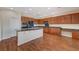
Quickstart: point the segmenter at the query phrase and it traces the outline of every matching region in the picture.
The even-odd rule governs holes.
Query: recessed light
[[[58,7],[56,8],[60,8],[62,7]]]
[[[15,8],[10,8],[12,10]]]
[[[29,8],[30,12],[32,9],[33,8]]]
[[[48,8],[49,11],[51,8]]]
[[[41,17],[43,16],[38,16]]]

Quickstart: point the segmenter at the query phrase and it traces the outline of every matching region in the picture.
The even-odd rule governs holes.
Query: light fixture
[[[33,8],[29,8],[30,12],[32,9]]]
[[[38,16],[41,18],[43,16]]]
[[[15,8],[10,8],[12,10]]]
[[[51,8],[48,8],[49,11]]]

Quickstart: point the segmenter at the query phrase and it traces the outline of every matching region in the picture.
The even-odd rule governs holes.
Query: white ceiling
[[[79,12],[79,7],[6,7],[5,9],[15,10],[16,11],[20,13],[21,13],[22,16],[28,16],[36,18],[41,18],[53,16],[57,16],[71,13],[78,12]]]

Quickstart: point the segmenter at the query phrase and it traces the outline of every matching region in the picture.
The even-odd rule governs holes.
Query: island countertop
[[[43,29],[39,27],[34,27],[32,28],[23,28],[19,30],[16,31],[18,32],[23,31],[27,31],[36,30]]]

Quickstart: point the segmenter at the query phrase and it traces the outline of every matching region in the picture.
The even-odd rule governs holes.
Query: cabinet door
[[[49,20],[49,24],[54,24],[55,23],[54,20],[55,17],[51,17]]]
[[[49,33],[49,28],[44,28],[44,33]]]
[[[72,38],[75,39],[79,39],[79,31],[75,31],[77,32],[72,32]]]
[[[72,20],[72,19],[71,15],[65,15],[61,16],[61,23],[64,24],[71,24]]]
[[[56,16],[58,17],[53,17],[51,22],[54,24],[61,24],[62,22],[62,17],[60,16]]]
[[[50,34],[57,35],[61,35],[61,31],[60,28],[50,28],[49,31]]]
[[[58,17],[54,17],[52,21],[53,24],[58,24]]]
[[[75,13],[77,14],[72,14],[72,24],[79,24],[79,13]]]
[[[37,19],[33,19],[31,20],[35,23],[33,24],[36,24],[38,23]]]
[[[56,19],[56,23],[59,24],[63,23],[62,22],[62,16],[58,16]]]
[[[71,16],[72,15],[64,15],[62,16],[52,17],[50,21],[51,24],[71,24],[72,21]]]
[[[54,17],[52,22],[54,23],[52,24],[57,24],[57,22],[58,18],[56,17]]]
[[[38,20],[38,24],[40,24],[40,20]]]
[[[40,19],[39,21],[38,19],[38,24],[43,24],[44,23],[44,19]]]
[[[50,18],[44,18],[43,21],[43,25],[46,20],[49,24],[50,21]]]

